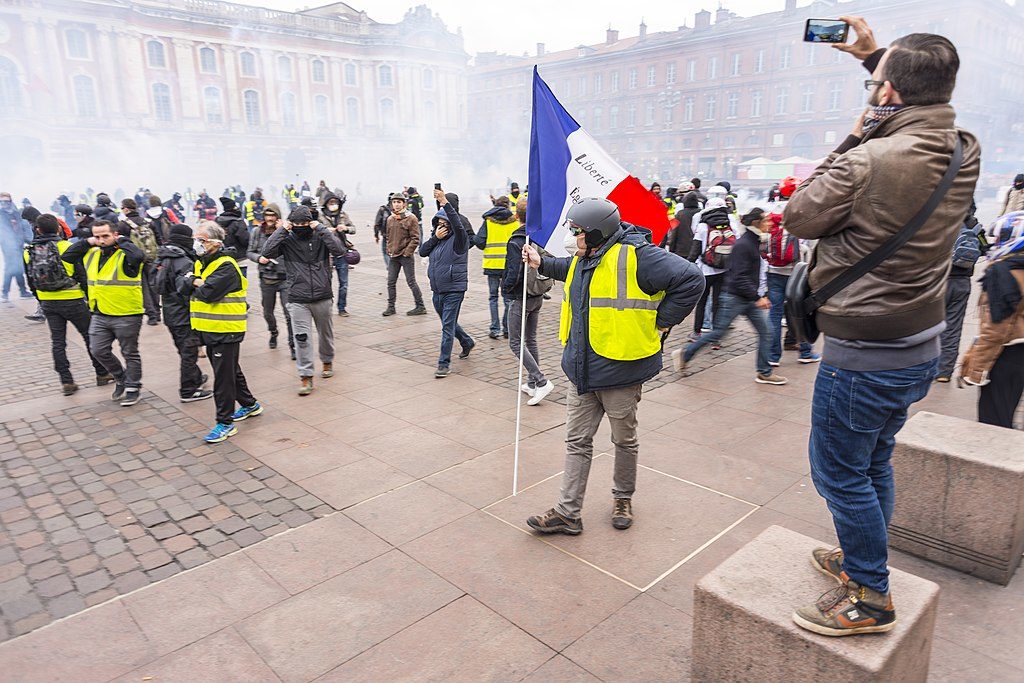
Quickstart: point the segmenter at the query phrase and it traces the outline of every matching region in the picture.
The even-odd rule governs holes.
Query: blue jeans
[[[438,367],[446,367],[450,365],[453,342],[456,337],[463,348],[473,347],[474,342],[458,323],[458,318],[465,292],[435,292],[432,296],[432,304],[441,319],[442,327],[441,347],[438,362]]]
[[[769,346],[769,329],[765,310],[757,307],[756,302],[743,299],[727,292],[722,292],[719,309],[713,320],[713,330],[687,345],[683,357],[688,363],[703,346],[717,342],[724,337],[733,321],[741,315],[745,315],[757,332],[759,341],[756,362],[757,373],[764,375],[771,375],[771,367],[768,362]]]
[[[781,324],[785,314],[784,306],[785,302],[785,293],[789,278],[788,274],[768,273],[767,277],[768,297],[771,303],[771,307],[769,315],[769,325],[771,332],[771,342],[769,356],[770,362],[778,362],[781,358],[783,350]],[[813,352],[811,344],[802,341],[799,345],[800,358],[809,358]]]
[[[843,570],[857,583],[884,594],[889,592],[887,562],[887,528],[892,515],[895,495],[891,458],[896,435],[907,419],[909,406],[925,397],[937,373],[938,363],[937,359],[910,368],[872,372],[844,370],[822,363],[814,386],[809,453],[812,481],[831,512],[839,542],[845,556]]]
[[[502,297],[504,305],[504,311],[499,322],[498,312],[499,310],[498,301],[500,294],[500,283],[503,275],[497,275],[487,274],[489,289],[489,302],[491,319],[490,332],[495,334],[508,332],[507,322],[509,300]]]
[[[347,296],[349,277],[349,266],[344,257],[334,258],[334,265],[338,278],[337,311],[347,311]]]

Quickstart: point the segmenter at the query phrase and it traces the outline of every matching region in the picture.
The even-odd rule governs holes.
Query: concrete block
[[[894,514],[889,530],[891,547],[1005,586],[1019,565],[1024,551],[1024,432],[981,424],[974,421],[920,411],[911,418],[899,434],[892,459],[897,492]]]
[[[927,678],[939,591],[937,584],[891,568],[890,577],[898,625],[888,633],[832,638],[805,631],[794,624],[790,615],[797,608],[810,603],[838,584],[811,567],[810,556],[812,549],[826,544],[781,527],[773,525],[697,582],[694,590],[692,675],[693,681],[784,681],[791,683],[828,681],[846,682],[902,681],[923,683]]]

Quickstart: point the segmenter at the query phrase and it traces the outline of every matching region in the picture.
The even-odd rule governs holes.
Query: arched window
[[[277,75],[279,80],[292,80],[292,61],[290,57],[282,55],[277,58]]]
[[[378,85],[382,87],[393,87],[393,74],[392,67],[387,65],[381,65],[378,69]]]
[[[254,90],[246,90],[243,94],[243,106],[246,123],[251,126],[259,126],[261,123],[261,114],[259,93]]]
[[[22,90],[17,67],[12,61],[6,58],[0,57],[0,112],[12,112],[20,109],[23,103]]]
[[[200,70],[205,73],[217,73],[218,70],[215,50],[209,47],[202,47],[199,51]]]
[[[438,126],[436,106],[433,101],[426,101],[424,104],[424,111],[426,126],[429,130],[436,130]]]
[[[425,89],[430,90],[434,89],[434,73],[432,69],[428,68],[423,70],[422,77],[422,87]]]
[[[381,127],[385,130],[393,130],[396,124],[395,117],[395,110],[394,101],[389,98],[380,99],[380,115]]]
[[[329,101],[326,95],[317,95],[314,99],[314,110],[315,124],[318,129],[327,129],[330,125],[330,120]]]
[[[223,110],[220,90],[212,86],[207,86],[203,92],[204,107],[206,114],[206,122],[214,124],[218,124],[223,122]]]
[[[164,46],[162,42],[155,40],[151,40],[146,43],[147,62],[150,68],[166,68],[166,58]]]
[[[80,118],[96,118],[98,115],[97,103],[93,80],[89,76],[83,75],[77,75],[72,79],[74,97],[77,113]]]
[[[65,33],[65,40],[68,59],[89,59],[90,57],[88,40],[85,32],[78,29],[68,29]]]
[[[359,100],[353,96],[346,99],[346,124],[351,127],[356,127],[360,125],[360,109]]]
[[[248,77],[254,77],[257,75],[256,62],[255,56],[250,52],[242,52],[240,55],[240,70],[242,75]]]
[[[153,108],[155,118],[160,121],[171,121],[173,116],[170,88],[167,84],[157,83],[152,86]]]
[[[348,86],[357,86],[357,69],[355,64],[351,63],[346,63],[344,66],[344,83]]]
[[[312,80],[317,83],[324,83],[326,80],[326,74],[325,63],[321,60],[317,59],[312,62]]]
[[[812,134],[805,132],[800,132],[793,137],[791,144],[792,155],[811,158],[813,155],[814,140]]]
[[[284,92],[281,97],[282,122],[285,128],[295,128],[297,125],[297,109],[296,98],[294,94],[290,92]]]

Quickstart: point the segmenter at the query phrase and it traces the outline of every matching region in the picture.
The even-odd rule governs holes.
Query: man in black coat
[[[237,260],[244,276],[247,276],[247,266],[244,265],[249,241],[249,232],[248,227],[241,215],[241,211],[234,199],[227,197],[220,197],[223,208],[223,212],[216,219],[216,224],[225,230],[224,253]]]

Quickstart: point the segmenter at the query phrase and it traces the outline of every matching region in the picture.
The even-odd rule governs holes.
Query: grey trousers
[[[409,287],[414,299],[415,306],[423,307],[423,299],[421,291],[417,283],[415,273],[415,257],[391,256],[388,265],[387,289],[388,293],[388,306],[394,308],[397,296],[396,285],[399,272],[404,271],[406,282]]]
[[[546,384],[547,379],[539,367],[539,354],[537,342],[537,333],[540,311],[543,301],[543,296],[527,297],[526,302],[525,347],[523,354],[523,365],[528,375],[528,384],[531,388]],[[520,352],[520,332],[522,323],[523,303],[521,299],[510,300],[508,308],[508,325],[510,349],[518,359]]]
[[[141,389],[142,368],[138,342],[142,321],[142,315],[112,316],[95,313],[91,317],[89,331],[89,345],[92,356],[119,382],[123,382],[127,389]],[[114,354],[112,348],[115,338],[118,343],[124,359],[124,366]]]
[[[950,277],[947,284],[946,303],[946,327],[940,336],[941,352],[938,376],[951,377],[954,371],[960,344],[963,323],[971,291],[971,277]]]
[[[613,498],[630,499],[635,490],[639,444],[637,434],[637,409],[643,386],[639,385],[578,395],[574,385],[567,394],[566,456],[560,498],[555,510],[567,518],[579,518],[585,494],[593,453],[593,439],[603,416],[607,413],[611,427],[611,438],[615,448],[615,459],[612,494]]]
[[[296,365],[300,377],[313,377],[314,371],[313,350],[311,337],[314,324],[318,335],[318,348],[320,360],[324,363],[332,363],[335,353],[333,333],[332,299],[325,299],[320,301],[310,303],[288,302],[287,307],[290,314],[296,349]]]

